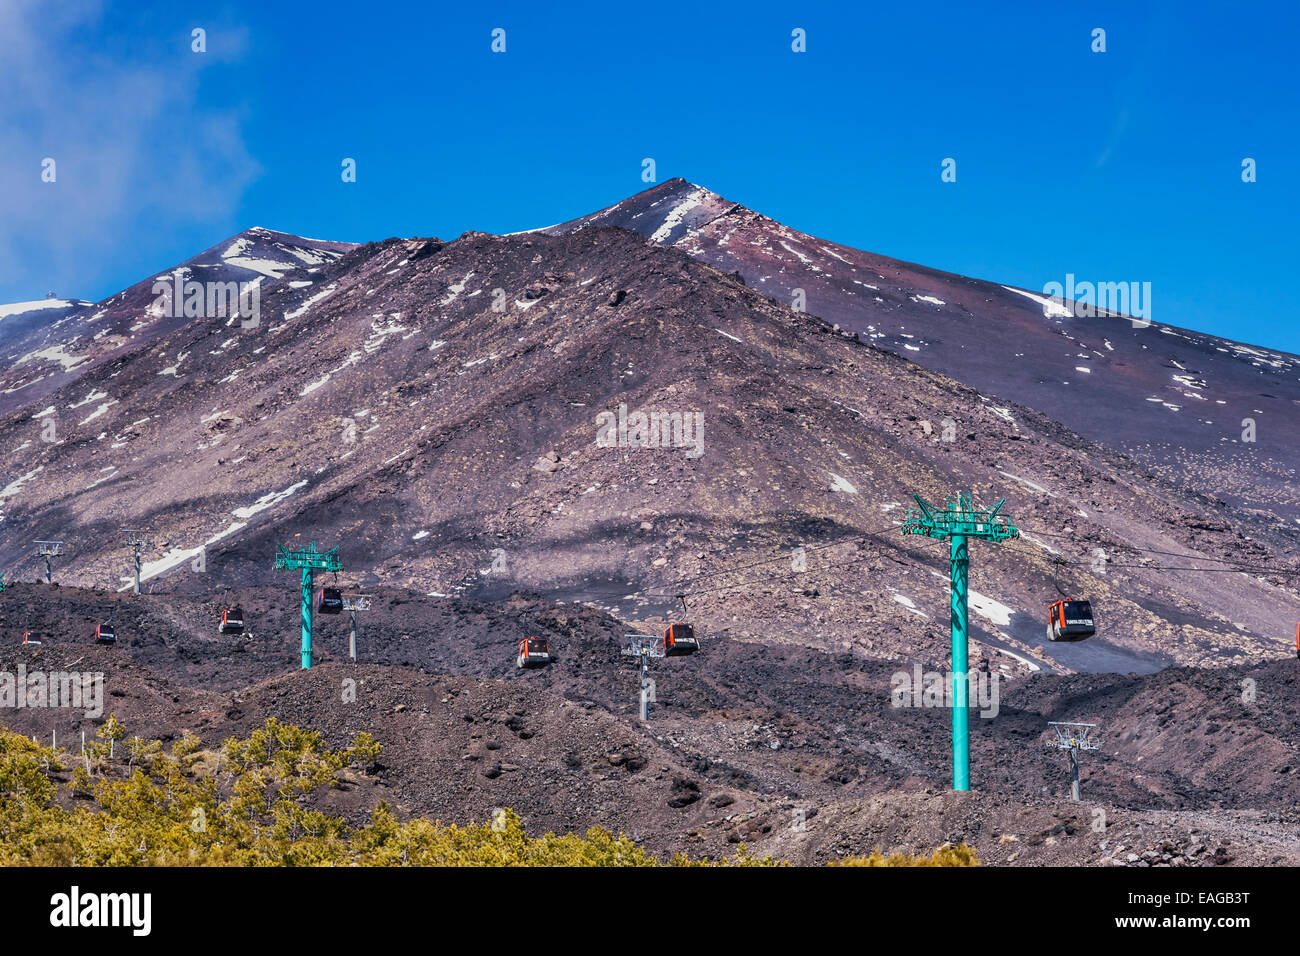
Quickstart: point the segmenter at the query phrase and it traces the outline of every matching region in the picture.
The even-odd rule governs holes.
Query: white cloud
[[[123,237],[157,235],[162,250],[169,232],[218,220],[221,227],[259,170],[245,147],[238,105],[215,110],[199,105],[200,73],[237,57],[248,43],[242,30],[208,29],[208,55],[189,52],[189,24],[169,17],[138,18],[107,13],[94,0],[4,0],[0,7],[0,153],[0,277],[0,300],[36,298],[52,288],[68,296],[89,294],[76,290],[106,282],[151,250],[123,242]],[[57,182],[41,182],[42,160],[48,156],[56,161]]]

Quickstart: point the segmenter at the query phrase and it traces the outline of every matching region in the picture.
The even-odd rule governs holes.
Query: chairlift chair
[[[40,646],[42,642],[37,634],[29,629],[30,613],[24,619],[24,628],[23,645]]]
[[[1049,613],[1047,625],[1047,637],[1054,642],[1071,642],[1083,640],[1095,634],[1095,623],[1091,602],[1087,599],[1072,599],[1060,585],[1057,579],[1057,568],[1064,562],[1059,559],[1053,564],[1053,582],[1062,598],[1049,605]]]

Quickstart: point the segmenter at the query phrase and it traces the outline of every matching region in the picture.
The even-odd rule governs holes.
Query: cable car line
[[[1215,563],[1226,564],[1234,563],[1227,559],[1220,559],[1182,552],[1171,552],[1125,544],[1108,544],[1103,547],[1109,547],[1113,549],[1155,554],[1168,557],[1186,558],[1191,560],[1210,561]],[[1041,536],[1061,539],[1078,540],[1078,536],[1074,535],[1048,532],[1032,529],[1021,528],[1020,531]],[[1257,565],[1239,565],[1243,567],[1257,567]]]
[[[730,584],[701,589],[691,589],[687,592],[693,596],[729,590],[750,585],[761,584],[785,580],[800,575],[814,573],[812,568],[802,571],[792,570],[784,573],[761,578],[750,579]],[[816,571],[826,571],[861,563],[879,556],[874,552],[858,557],[836,562],[827,562]],[[666,597],[670,595],[643,592],[645,596]],[[892,547],[898,548],[893,542],[885,542]],[[898,526],[891,524],[890,529]]]
[[[725,568],[696,575],[685,581],[699,581],[725,574],[735,573],[744,570],[790,559],[790,554],[786,553],[732,568]],[[836,547],[877,535],[898,526],[892,523],[877,531],[870,531],[857,533],[836,541],[821,545],[801,545],[806,553],[816,552]]]
[[[1105,561],[1105,570],[1120,569],[1136,569],[1158,571],[1190,571],[1208,573],[1237,573],[1282,576],[1300,576],[1300,570],[1279,570],[1257,565],[1236,565],[1214,568],[1160,565],[1156,564],[1124,564]],[[1073,561],[1060,558],[1053,562],[1079,567],[1092,566],[1092,561]],[[1216,561],[1211,558],[1201,558],[1201,560]],[[1023,553],[1034,554],[1031,550]]]
[[[1187,567],[1135,564],[1113,564],[1108,562],[1106,566],[1108,570],[1112,568],[1124,568],[1166,571],[1188,571],[1208,573],[1233,573],[1281,576],[1285,577],[1300,576],[1300,570],[1288,571],[1246,566],[1217,568]]]
[[[773,575],[763,578],[750,579],[730,584],[701,589],[690,589],[689,593],[692,597],[721,591],[725,591],[747,586],[789,579],[794,576],[811,573],[811,571],[799,571],[791,570],[781,574]],[[845,561],[826,564],[821,570],[828,570],[862,562],[877,556],[872,554]],[[663,594],[645,594],[649,596],[668,597]]]
[[[701,589],[688,586],[693,582],[717,576],[790,559],[790,554],[785,554],[732,569],[725,569],[684,579],[674,586],[677,590],[671,593],[660,591],[634,591],[630,594],[641,594],[646,597],[680,597],[683,592],[693,596],[738,588],[750,584],[766,583],[810,572],[793,570],[780,574]],[[885,532],[896,529],[899,525],[892,523],[879,529],[862,533],[835,543],[811,548],[805,547],[805,551],[819,551],[851,542],[876,537]],[[847,566],[867,560],[877,555],[873,553],[841,562],[828,562],[823,569]],[[898,545],[891,541],[884,542],[897,550]]]

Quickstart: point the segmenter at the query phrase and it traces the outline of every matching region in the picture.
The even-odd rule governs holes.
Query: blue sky
[[[179,3],[4,0],[0,16],[0,302],[59,295],[99,299],[255,224],[313,237],[353,240],[523,230],[583,215],[642,189],[641,160],[654,157],[660,181],[679,175],[801,230],[863,249],[1030,289],[1066,279],[1152,282],[1153,319],[1300,353],[1293,288],[1299,240],[1297,12],[1294,4],[1127,3],[1015,4],[684,3],[635,4],[230,2]],[[207,54],[189,50],[193,27],[207,30]],[[357,159],[357,183],[340,181],[342,158]],[[941,183],[940,162],[957,160],[957,183]],[[506,29],[506,54],[489,50],[494,27]],[[44,157],[56,159],[57,182],[39,181]],[[1240,181],[1245,157],[1258,162],[1258,182]],[[807,53],[789,49],[795,27],[807,31]],[[1090,51],[1095,27],[1106,29],[1106,53]]]

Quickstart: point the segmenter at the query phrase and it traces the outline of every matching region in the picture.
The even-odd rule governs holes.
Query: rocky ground
[[[799,231],[678,177],[587,216],[541,230],[554,236],[614,225],[680,250],[788,306],[801,294],[808,312],[925,367],[960,380],[981,392],[1033,407],[1093,441],[1129,455],[1178,484],[1290,523],[1300,517],[1300,487],[1295,482],[1299,438],[1300,356],[1179,328],[1179,318],[1138,288],[1125,311],[1071,314],[1074,304],[1046,298],[1039,289],[1018,290],[984,278],[967,277],[841,245]],[[1099,278],[1079,275],[1080,289]],[[1246,418],[1256,427],[1247,439]],[[1065,284],[1064,275],[1044,278]]]
[[[86,637],[107,596],[69,588],[18,584],[0,597],[0,629],[12,639],[19,616],[41,622],[41,647],[5,645],[0,671],[103,671],[106,711],[96,720],[68,710],[14,709],[0,716],[12,728],[68,745],[114,712],[132,734],[172,739],[189,729],[211,746],[274,717],[318,730],[336,746],[367,730],[386,747],[373,776],[349,775],[321,806],[359,820],[381,799],[405,813],[456,822],[487,819],[495,807],[510,806],[535,830],[580,831],[594,824],[626,832],[660,853],[728,854],[739,844],[803,864],[877,849],[921,851],[951,840],[971,842],[989,864],[1181,865],[1300,863],[1295,740],[1300,710],[1294,661],[1224,669],[1171,668],[1154,675],[1038,675],[999,682],[996,717],[972,717],[972,794],[949,793],[948,710],[893,706],[891,679],[901,665],[783,643],[763,644],[706,634],[700,654],[655,663],[656,697],[648,726],[636,721],[637,669],[617,652],[627,625],[591,608],[516,595],[502,602],[435,600],[382,590],[362,627],[360,663],[347,661],[345,621],[327,618],[318,628],[319,665],[299,671],[292,587],[242,596],[253,633],[245,637],[216,635],[212,607],[163,595],[115,598],[120,646],[94,647]],[[1066,755],[1054,748],[1048,720],[1094,721],[1100,750],[1082,755],[1084,801],[1070,803]],[[545,671],[516,671],[510,648],[524,632],[547,636],[558,659]]]
[[[386,746],[381,768],[328,794],[333,810],[360,818],[381,798],[410,813],[467,821],[511,805],[533,829],[623,829],[659,852],[727,853],[740,842],[802,863],[870,849],[923,849],[965,838],[990,862],[1180,865],[1292,861],[1296,854],[1294,627],[1300,610],[1292,436],[1293,357],[1166,329],[1076,328],[1019,292],[827,245],[676,181],[606,214],[534,234],[397,239],[351,247],[252,228],[183,264],[188,275],[259,283],[261,321],[160,314],[148,278],[99,304],[73,304],[46,327],[17,312],[0,368],[1,665],[103,670],[111,709],[137,734],[170,738],[189,728],[214,745],[273,716],[321,731],[336,745],[366,729]],[[996,715],[972,719],[973,794],[949,794],[948,709],[893,706],[895,674],[948,670],[947,544],[901,533],[914,492],[938,504],[960,491],[1003,506],[1019,537],[971,547],[971,665],[999,688]],[[339,548],[339,586],[374,596],[362,618],[361,663],[348,662],[343,619],[320,622],[316,669],[299,672],[297,576],[272,568],[277,546]],[[695,622],[706,646],[698,656],[655,664],[656,700],[648,728],[636,722],[636,672],[618,650],[629,629],[656,633],[680,614]],[[1048,642],[1043,621],[1057,585],[1094,602],[1099,634],[1080,645]],[[1065,756],[1051,746],[1048,720],[1097,722],[1100,750],[1084,754],[1084,804],[1069,803]],[[74,741],[95,723],[65,711],[16,709],[0,716],[22,732]],[[1228,441],[1209,402],[1231,417],[1261,415],[1259,450],[1225,464]],[[558,661],[545,671],[518,673],[510,649],[528,632],[549,637]],[[251,632],[238,638],[215,632],[224,601],[243,604]],[[127,529],[143,532],[143,596],[133,596]],[[991,379],[989,335],[1025,353]],[[668,416],[655,445],[637,444],[635,414]],[[123,636],[117,648],[88,646],[96,622],[111,617]],[[64,542],[48,587],[35,541]],[[791,307],[795,286],[810,293],[806,312]],[[42,646],[19,646],[24,629],[41,634]]]
[[[899,533],[914,491],[938,502],[961,488],[1003,508],[1024,534],[1009,544],[973,548],[974,629],[982,649],[1010,672],[1151,671],[1171,662],[1204,666],[1269,659],[1290,647],[1297,610],[1296,527],[1192,490],[1027,408],[992,398],[778,304],[735,279],[622,229],[591,228],[567,235],[385,241],[267,280],[259,328],[196,321],[109,356],[34,406],[0,421],[0,466],[10,479],[0,495],[0,562],[11,578],[32,580],[44,571],[31,542],[62,539],[61,581],[115,591],[130,581],[124,527],[147,529],[146,586],[193,599],[270,583],[276,543],[340,545],[348,583],[494,600],[522,587],[560,599],[590,601],[625,619],[665,615],[686,592],[697,621],[751,640],[793,640],[814,647],[898,659],[939,638],[947,602],[944,545]],[[702,447],[602,447],[597,416],[625,407],[704,417]],[[1094,641],[1068,648],[1043,639],[1055,559],[1066,560],[1062,585],[1093,598],[1106,626]]]

